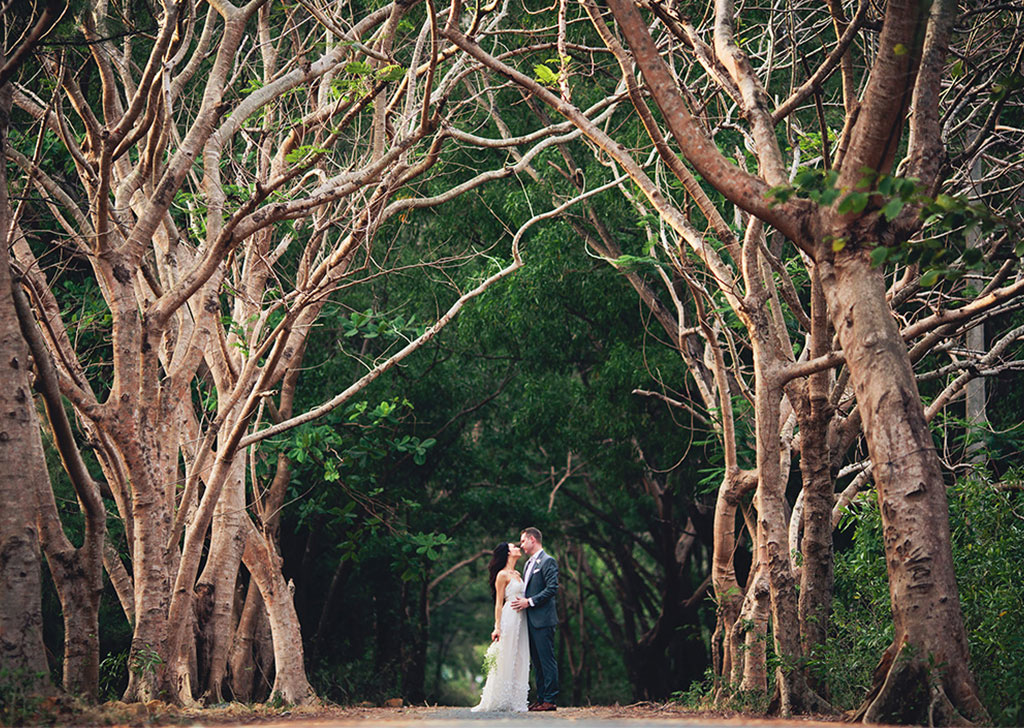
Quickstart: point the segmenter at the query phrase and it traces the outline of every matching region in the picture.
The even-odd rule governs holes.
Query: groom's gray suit
[[[558,669],[554,651],[555,628],[558,622],[555,598],[558,588],[558,568],[556,560],[542,550],[537,553],[532,569],[527,565],[527,576],[524,596],[531,602],[531,607],[526,610],[531,657],[536,676],[537,702],[556,704],[558,692]]]

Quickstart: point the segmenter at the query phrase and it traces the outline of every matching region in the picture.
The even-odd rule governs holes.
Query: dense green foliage
[[[688,400],[686,367],[621,275],[586,247],[578,231],[582,212],[532,227],[523,240],[524,269],[477,299],[437,339],[360,394],[358,401],[258,446],[248,484],[251,493],[269,483],[281,456],[291,463],[291,478],[278,532],[286,577],[293,581],[310,679],[320,696],[343,704],[401,696],[408,701],[466,705],[476,701],[492,611],[485,575],[486,552],[527,525],[539,526],[562,568],[560,660],[564,704],[704,695],[715,606],[706,590],[711,557],[710,518],[723,467],[718,440],[682,410],[633,392],[641,388]],[[345,388],[375,362],[420,332],[466,290],[506,263],[509,240],[521,224],[575,192],[564,154],[573,155],[590,187],[610,174],[582,142],[538,154],[529,175],[488,186],[437,209],[407,213],[378,232],[365,264],[326,305],[305,353],[295,412],[306,411]],[[983,475],[960,478],[950,491],[956,559],[975,672],[993,720],[1010,726],[1024,720],[1024,631],[1018,569],[1024,555],[1024,505],[1016,472],[995,461],[996,484]],[[837,708],[852,708],[863,698],[879,656],[891,640],[888,589],[875,499],[864,493],[846,518],[837,538],[836,588],[829,642],[812,657],[812,669]],[[44,206],[28,205],[25,225],[74,334],[90,383],[101,399],[110,391],[108,311],[87,267],[59,245]],[[624,255],[617,262],[656,282],[656,215],[640,216],[617,190],[592,199]],[[101,696],[114,699],[123,691],[129,666],[130,629],[108,584],[101,617]],[[430,196],[479,171],[507,163],[504,151],[461,149],[452,141],[441,166],[400,194]],[[931,240],[918,248],[876,248],[875,263],[924,262],[929,286],[960,278],[960,263],[978,263],[979,251],[950,251]],[[993,453],[1015,457],[1019,397],[1006,375],[991,413],[998,432],[986,441]],[[513,135],[535,129],[536,113],[516,90],[493,91]],[[55,456],[50,459],[55,491],[69,537],[80,543],[82,526],[75,498]],[[776,189],[778,199],[836,193],[823,170],[802,169],[793,188]],[[515,61],[545,84],[557,86],[562,61],[547,47]],[[47,583],[45,638],[56,677],[62,638],[58,601]],[[736,396],[740,464],[753,465],[751,405]],[[180,191],[173,212],[183,231],[202,218],[202,194]],[[573,89],[579,106],[596,103],[618,83],[614,73]],[[331,93],[363,93],[372,67],[363,63],[335,82]],[[780,145],[814,156],[823,135],[780,130]],[[213,387],[197,378],[191,392],[199,411],[212,417],[218,407]],[[970,436],[948,416],[936,421],[959,459]],[[627,113],[615,114],[619,139],[647,145],[640,123]],[[44,133],[42,151],[71,177],[74,165],[51,132]],[[891,189],[883,213],[890,220],[915,196],[912,182],[906,190]],[[471,115],[479,134],[500,135],[483,107]],[[117,517],[109,517],[111,540],[124,553],[129,547]],[[787,246],[783,261],[803,288],[796,251]],[[287,159],[295,163],[328,151],[303,145]],[[278,273],[285,287],[299,263],[285,257]],[[14,132],[11,143],[29,154],[36,138]],[[576,24],[574,42],[595,44],[592,29]],[[865,209],[867,192],[847,195],[850,212]],[[723,322],[739,331],[743,326],[718,297]],[[229,184],[230,208],[252,190]],[[232,334],[244,334],[248,321],[220,320]],[[242,78],[231,94],[252,92],[260,82]],[[743,135],[720,136],[740,157]],[[378,78],[398,82],[397,66],[378,70]],[[760,694],[739,708],[763,710],[766,697]],[[508,39],[510,49],[533,41],[525,33]],[[81,82],[91,98],[98,85],[86,72]],[[522,19],[525,27],[546,23],[540,14]],[[842,128],[837,110],[830,109],[829,126]],[[685,561],[676,557],[683,542],[692,544]],[[736,564],[750,564],[745,544]],[[252,164],[239,149],[233,163]]]
[[[664,405],[630,395],[633,388],[650,386],[652,372],[667,381],[680,377],[680,365],[666,348],[649,341],[630,291],[608,266],[587,256],[560,224],[540,228],[527,244],[527,265],[510,284],[488,293],[439,338],[437,344],[367,391],[364,402],[292,434],[286,448],[296,467],[282,535],[287,575],[297,579],[297,605],[305,627],[313,680],[324,696],[341,701],[394,697],[458,703],[473,701],[491,614],[482,559],[431,589],[428,583],[449,566],[534,524],[545,530],[547,547],[562,561],[565,606],[576,605],[582,593],[585,644],[579,644],[578,614],[569,609],[570,650],[587,650],[587,668],[574,676],[563,644],[564,695],[596,702],[628,700],[641,688],[629,681],[618,641],[608,633],[594,590],[601,590],[621,620],[613,579],[601,559],[618,550],[634,551],[654,574],[662,567],[637,549],[631,535],[651,528],[649,509],[630,484],[644,468],[637,462],[637,445],[667,472],[681,516],[693,507],[693,438],[674,424]],[[329,335],[311,356],[315,385],[327,388],[353,360],[339,356]],[[425,268],[379,295],[418,302],[430,316],[435,290],[426,284],[434,271]],[[695,612],[679,639],[698,641],[685,661],[700,655],[711,612]],[[452,218],[440,233],[458,235],[460,221],[473,219],[476,234],[486,234],[487,211]],[[551,488],[564,472],[568,452],[573,452],[573,471],[548,510]],[[573,574],[572,548],[593,562],[591,575]],[[699,656],[692,665],[676,665],[679,678],[704,669]],[[690,567],[690,592],[704,578],[698,567]],[[312,385],[302,392],[316,402],[317,388]]]
[[[1024,711],[1024,630],[1017,616],[1024,612],[1024,594],[1020,586],[1020,565],[1024,556],[1024,504],[1019,471],[1014,470],[998,483],[981,472],[962,477],[949,490],[954,556],[962,606],[970,643],[972,668],[984,701],[996,725],[1019,725]],[[840,551],[836,563],[836,587],[831,638],[815,664],[821,679],[828,685],[837,708],[855,708],[866,692],[879,656],[891,640],[892,630],[887,581],[881,542],[881,521],[875,499],[866,493],[848,515],[844,531],[850,535],[848,547]]]

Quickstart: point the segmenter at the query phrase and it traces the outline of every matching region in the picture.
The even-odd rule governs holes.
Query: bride
[[[494,549],[489,567],[489,582],[495,601],[495,628],[491,635],[492,641],[485,658],[485,666],[487,673],[480,704],[473,708],[472,712],[526,712],[529,674],[529,643],[525,612],[515,612],[509,603],[513,598],[523,595],[525,589],[523,580],[515,566],[522,554],[519,545],[514,543],[501,543]]]

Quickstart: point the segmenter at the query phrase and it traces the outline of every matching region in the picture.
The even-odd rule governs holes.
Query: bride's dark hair
[[[496,579],[499,572],[507,565],[510,548],[508,542],[503,542],[497,545],[492,553],[492,557],[488,566],[489,578],[489,584],[492,595],[492,598],[496,598]]]

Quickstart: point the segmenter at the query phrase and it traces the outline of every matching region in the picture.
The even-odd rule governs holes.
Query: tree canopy
[[[30,359],[39,412],[12,374],[12,411],[21,412],[24,485],[12,481],[2,536],[21,550],[1,567],[39,573],[40,548],[50,576],[21,583],[2,617],[37,622],[40,632],[3,659],[8,681],[39,673],[44,639],[64,690],[92,698],[217,703],[223,700],[473,702],[489,616],[483,557],[535,524],[561,563],[559,657],[571,702],[677,698],[797,714],[848,710],[870,722],[1015,721],[1021,706],[981,662],[1019,634],[979,606],[988,599],[1004,615],[1020,607],[1012,556],[1022,544],[1018,512],[1019,413],[1022,146],[1020,5],[980,8],[948,2],[704,3],[559,1],[541,9],[518,3],[127,2],[113,1],[5,12],[0,129],[4,162],[2,311],[12,358]]]

